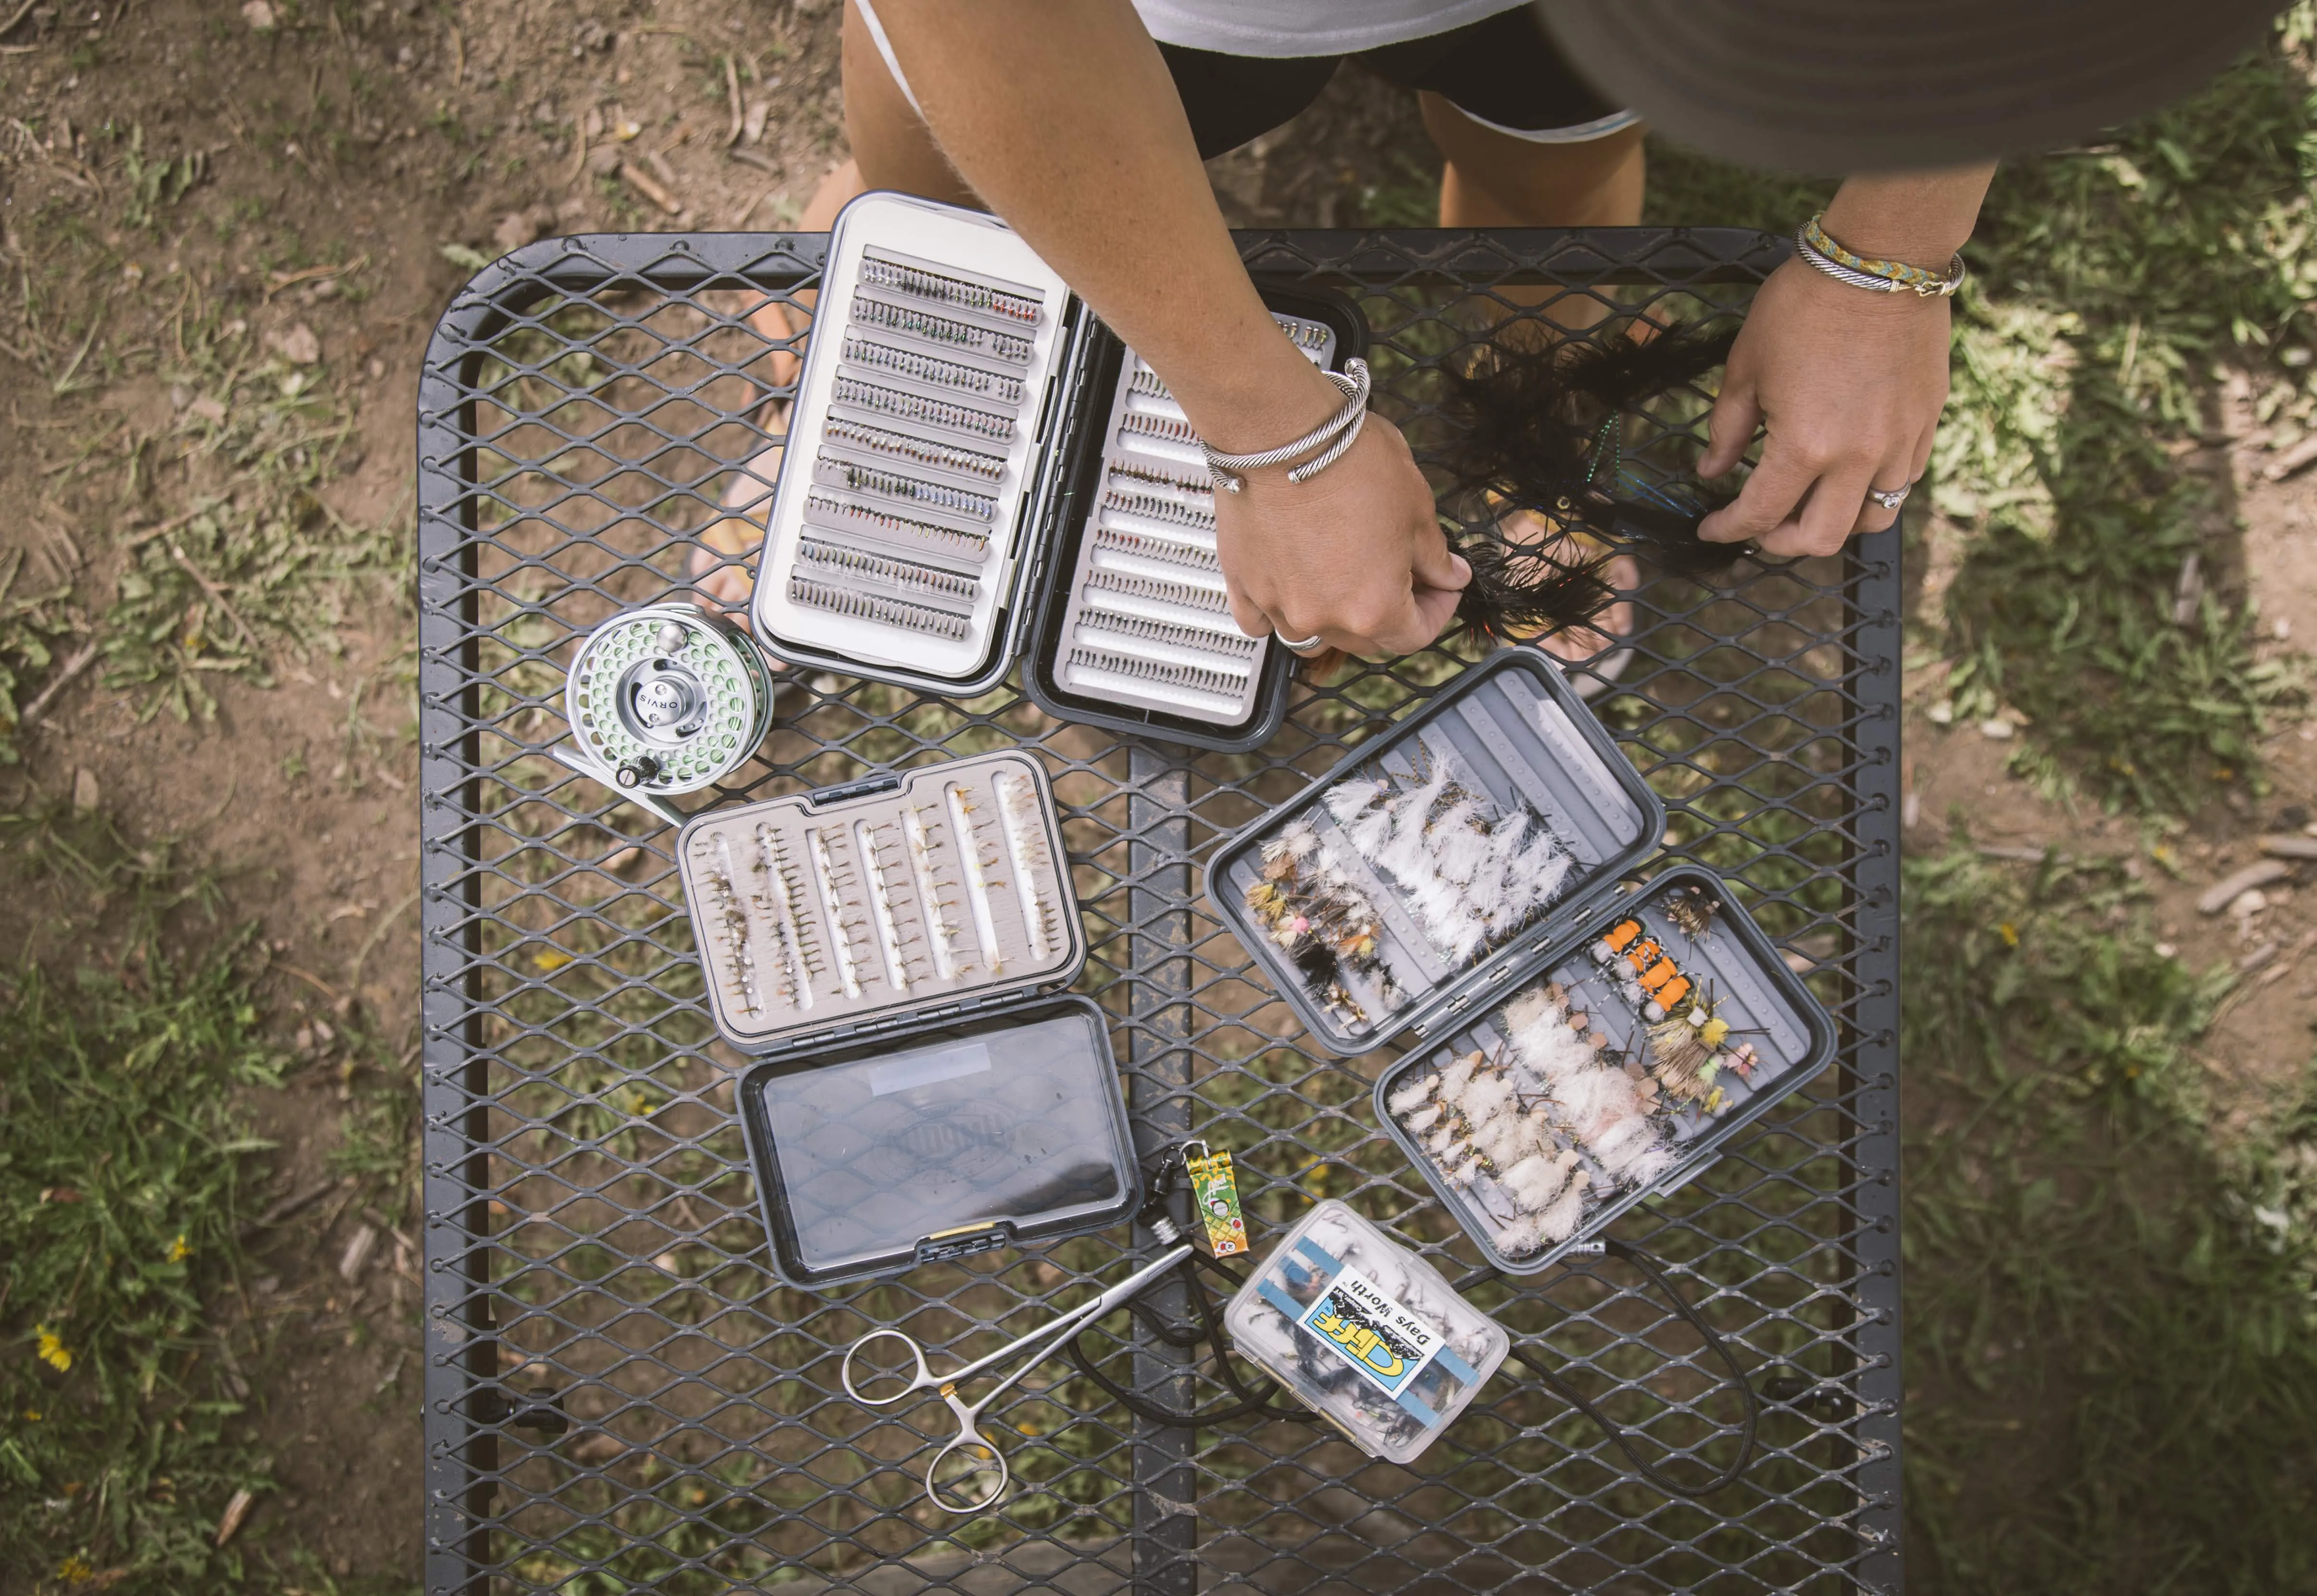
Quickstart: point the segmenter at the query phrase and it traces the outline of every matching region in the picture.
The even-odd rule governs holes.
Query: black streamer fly
[[[1659,486],[1629,467],[1623,457],[1625,419],[1654,397],[1691,383],[1726,361],[1737,328],[1684,323],[1664,327],[1644,342],[1620,335],[1534,351],[1496,346],[1472,372],[1453,373],[1449,414],[1464,430],[1444,460],[1468,486],[1491,494],[1502,511],[1533,510],[1554,524],[1543,538],[1530,541],[1506,535],[1502,516],[1453,536],[1456,549],[1473,568],[1457,614],[1467,629],[1501,639],[1532,638],[1546,631],[1588,629],[1615,596],[1605,569],[1615,553],[1631,548],[1672,574],[1703,579],[1726,570],[1741,547],[1703,542],[1696,535],[1701,520],[1735,497],[1689,480]]]

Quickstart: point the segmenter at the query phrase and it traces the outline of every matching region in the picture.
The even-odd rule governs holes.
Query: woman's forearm
[[[932,132],[960,174],[1165,379],[1200,433],[1228,453],[1267,448],[1311,428],[1341,401],[1278,331],[1246,274],[1221,215],[1166,64],[1126,0],[877,0],[877,12]]]
[[[1941,273],[1972,232],[1995,169],[1992,163],[1964,168],[1904,174],[1853,176],[1844,183],[1827,210],[1823,225],[1829,235],[1854,254],[1874,259],[1898,262]]]

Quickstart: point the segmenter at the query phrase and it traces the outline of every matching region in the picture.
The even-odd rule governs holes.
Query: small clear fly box
[[[990,689],[1008,670],[1024,618],[1024,589],[1036,566],[1041,509],[1055,472],[1049,435],[1062,370],[1084,315],[1060,278],[1003,223],[989,216],[904,195],[876,192],[851,202],[833,232],[751,600],[755,629],[777,656],[929,691],[970,696]]]
[[[1337,1199],[1322,1199],[1267,1255],[1228,1305],[1224,1322],[1237,1351],[1263,1369],[1368,1455],[1400,1464],[1412,1463],[1469,1404],[1511,1351],[1508,1334],[1495,1320],[1463,1300],[1432,1265]]]
[[[1680,865],[1635,887],[1626,878],[1659,849],[1664,807],[1558,670],[1534,649],[1514,647],[1475,665],[1390,732],[1355,751],[1299,798],[1226,841],[1209,865],[1209,897],[1313,1033],[1342,1053],[1363,1053],[1405,1037],[1426,1044],[1385,1071],[1375,1092],[1380,1119],[1494,1262],[1519,1273],[1541,1269],[1635,1202],[1690,1178],[1730,1137],[1824,1065],[1836,1046],[1833,1021],[1712,872]]]
[[[916,1262],[1111,1225],[1132,1211],[1140,1192],[1113,1056],[1099,1008],[1062,993],[1088,956],[1057,812],[1043,768],[1030,753],[1006,751],[887,774],[830,789],[711,811],[693,818],[678,836],[678,867],[718,1030],[738,1048],[767,1056],[740,1083],[741,1114],[779,1270],[792,1283],[816,1286],[904,1269]]]
[[[1216,548],[1214,491],[1198,438],[1156,371],[1097,322],[1089,321],[1060,433],[1065,465],[1024,662],[1024,683],[1032,699],[1056,717],[1179,744],[1226,751],[1251,750],[1267,741],[1284,720],[1295,657],[1269,638],[1248,638],[1232,619]],[[1334,370],[1365,351],[1365,323],[1348,299],[1267,286],[1262,294],[1286,337],[1318,368]]]

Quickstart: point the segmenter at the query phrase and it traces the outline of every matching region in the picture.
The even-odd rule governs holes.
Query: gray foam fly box
[[[1825,1065],[1836,1047],[1834,1022],[1718,876],[1686,864],[1635,882],[1660,845],[1665,808],[1589,709],[1536,649],[1511,647],[1470,668],[1392,729],[1355,751],[1299,796],[1223,842],[1208,866],[1209,900],[1314,1035],[1340,1053],[1364,1053],[1403,1040],[1418,1044],[1377,1082],[1378,1118],[1492,1261],[1516,1273],[1542,1269],[1636,1203],[1688,1181],[1736,1134]]]
[[[1043,767],[1029,753],[1007,750],[706,813],[692,819],[677,838],[679,876],[700,945],[711,1012],[726,1040],[763,1058],[739,1082],[738,1104],[777,1271],[792,1284],[822,1287],[982,1250],[1105,1228],[1134,1211],[1141,1189],[1104,1014],[1090,1000],[1064,994],[1088,956],[1058,815]]]

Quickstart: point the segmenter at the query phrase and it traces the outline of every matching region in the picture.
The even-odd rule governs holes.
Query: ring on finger
[[[1283,647],[1299,655],[1307,655],[1314,652],[1326,646],[1323,636],[1316,634],[1310,638],[1300,641],[1288,639],[1275,631],[1274,636]]]
[[[1886,510],[1895,513],[1900,511],[1911,491],[1911,483],[1894,488],[1868,487],[1866,497]]]

